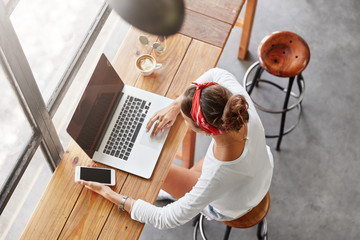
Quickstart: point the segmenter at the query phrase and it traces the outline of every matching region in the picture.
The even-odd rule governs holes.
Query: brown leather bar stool
[[[267,83],[278,88],[285,93],[285,98],[282,109],[269,109],[264,107],[257,103],[252,99],[255,105],[259,110],[270,113],[278,114],[282,114],[280,126],[280,130],[278,135],[265,135],[269,138],[278,138],[276,150],[280,150],[280,146],[283,135],[285,135],[292,131],[297,125],[300,119],[302,108],[301,104],[304,96],[305,88],[305,82],[302,73],[309,63],[310,57],[310,51],[308,45],[303,38],[294,33],[286,31],[278,31],[270,34],[263,39],[258,47],[257,53],[259,61],[254,63],[247,71],[244,77],[244,86],[249,94],[250,95],[255,87],[261,82]],[[263,79],[261,77],[264,70],[274,76],[281,78],[289,78],[288,84],[287,88],[282,87],[274,81]],[[296,123],[286,130],[285,129],[285,121],[287,112],[295,108],[295,106],[298,110],[298,117]],[[299,89],[298,95],[291,91],[295,78]],[[290,106],[288,106],[290,96],[298,99],[297,102]],[[256,71],[252,81],[248,82],[249,75],[256,69]]]
[[[268,239],[267,234],[267,227],[266,216],[269,210],[270,206],[270,196],[268,192],[261,202],[249,212],[243,216],[235,220],[229,221],[225,221],[222,223],[226,224],[226,231],[224,236],[224,240],[229,239],[230,232],[233,227],[238,228],[249,228],[258,225],[257,234],[258,239],[266,240]],[[195,224],[193,239],[196,240],[197,238],[197,231],[200,227],[200,232],[203,239],[206,240],[207,238],[204,230],[203,223],[204,217],[201,213],[199,220]]]

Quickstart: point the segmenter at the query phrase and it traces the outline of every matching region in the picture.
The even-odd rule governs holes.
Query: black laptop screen
[[[122,91],[124,84],[103,53],[98,63],[84,92],[71,120],[68,126],[67,131],[70,135],[87,154],[91,159],[96,149],[111,118],[114,111],[114,108],[120,100]]]

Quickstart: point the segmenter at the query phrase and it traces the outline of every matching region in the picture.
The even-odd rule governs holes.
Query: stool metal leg
[[[196,224],[197,222],[198,224],[201,214],[200,212],[194,219],[192,225],[195,226]]]
[[[267,240],[267,222],[265,217],[258,225],[257,232],[257,234],[258,240]]]
[[[194,225],[193,238],[193,240],[197,240],[197,232],[199,225],[199,221],[196,221]]]
[[[277,145],[276,150],[278,151],[280,150],[280,146],[282,139],[282,138],[284,134],[284,129],[285,125],[286,113],[288,111],[285,111],[282,113],[281,122],[279,136],[277,143]],[[287,109],[288,104],[291,91],[292,87],[295,77],[290,77],[289,80],[288,86],[287,90],[283,107],[284,110]]]
[[[199,221],[199,226],[201,235],[203,239],[203,240],[207,240],[207,238],[205,234],[203,223],[204,217],[205,216],[201,214]]]
[[[196,240],[197,240],[197,230],[199,229],[203,240],[207,240],[207,238],[205,234],[203,223],[204,217],[204,215],[200,214],[195,218],[195,220],[193,224],[195,227],[194,226],[193,239]]]
[[[192,226],[193,224],[194,228],[193,235],[193,240],[197,240],[197,233],[199,226],[199,222],[201,214],[200,212],[194,219],[193,222]]]
[[[262,69],[261,65],[258,65],[256,72],[252,81],[249,89],[248,92],[249,96],[252,93],[253,89],[255,86],[256,85],[257,85],[258,80],[260,77],[263,71],[263,67]]]
[[[231,232],[232,227],[228,226],[226,226],[226,229],[225,234],[223,239],[226,240],[228,240],[230,235],[230,230]]]
[[[299,97],[300,97],[303,91],[303,87],[304,79],[301,73],[297,75],[297,81],[299,92]],[[301,100],[302,102],[302,99]]]

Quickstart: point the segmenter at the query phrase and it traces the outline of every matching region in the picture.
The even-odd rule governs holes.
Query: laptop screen
[[[68,126],[67,131],[70,135],[87,154],[91,159],[102,138],[117,105],[120,100],[122,91],[124,84],[103,53],[98,63],[84,92],[78,105]]]

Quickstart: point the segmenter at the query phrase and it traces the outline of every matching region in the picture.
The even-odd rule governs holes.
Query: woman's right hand
[[[106,194],[110,193],[112,191],[110,187],[103,184],[97,183],[98,182],[86,181],[81,180],[76,183],[78,183],[84,186],[92,191],[97,193],[97,194],[101,195],[106,198]]]
[[[168,106],[158,111],[152,116],[147,124],[146,129],[147,133],[151,128],[153,124],[155,124],[151,134],[151,136],[156,136],[160,131],[164,131],[166,128],[171,127],[174,123],[177,117],[180,112],[180,106],[181,100],[182,99],[178,98]]]

